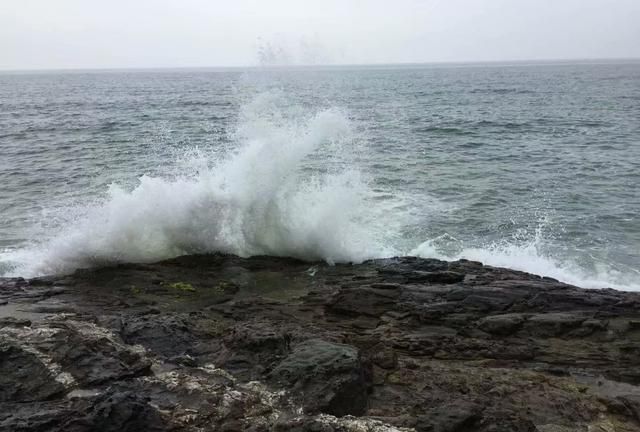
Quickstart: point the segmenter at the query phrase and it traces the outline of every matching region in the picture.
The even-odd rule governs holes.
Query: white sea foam
[[[75,269],[120,262],[151,262],[184,254],[219,252],[236,254],[243,257],[261,254],[333,262],[359,262],[365,259],[407,254],[445,259],[465,258],[551,277],[583,287],[640,290],[640,276],[634,268],[620,270],[608,263],[586,266],[552,254],[553,247],[546,249],[542,228],[497,242],[468,244],[447,234],[428,240],[415,247],[415,228],[434,212],[448,211],[446,206],[429,196],[401,197],[397,191],[373,189],[367,172],[358,169],[357,155],[362,148],[347,117],[339,110],[329,109],[311,113],[276,93],[265,93],[244,107],[239,116],[238,127],[232,137],[233,151],[186,149],[176,157],[176,162],[156,171],[168,173],[164,176],[141,176],[133,188],[112,184],[103,200],[47,214],[57,228],[49,228],[50,236],[21,249],[8,249],[0,252],[0,274],[26,276],[69,272]]]
[[[539,227],[533,235],[527,238],[512,238],[490,243],[482,246],[465,247],[464,243],[450,236],[439,237],[434,239],[427,240],[411,251],[410,255],[450,260],[467,259],[481,262],[487,265],[510,268],[516,270],[525,271],[537,275],[551,277],[563,282],[586,288],[612,288],[620,290],[640,291],[640,274],[628,268],[624,272],[616,269],[609,263],[596,263],[590,266],[580,266],[570,259],[564,259],[552,256],[544,246],[544,238]]]
[[[17,264],[12,273],[24,276],[66,272],[79,268],[118,262],[149,262],[189,253],[220,252],[247,256],[263,254],[333,262],[356,261],[393,254],[384,238],[390,231],[381,214],[374,214],[368,201],[374,196],[362,174],[344,159],[353,151],[354,135],[348,119],[337,110],[329,109],[310,116],[292,115],[277,95],[266,94],[245,107],[235,137],[239,145],[237,150],[223,159],[213,159],[203,152],[196,152],[180,162],[181,173],[167,178],[142,176],[134,189],[128,190],[112,184],[104,202],[73,210],[80,216],[71,217],[53,238],[9,254],[9,260]],[[321,151],[322,166],[309,165],[309,158]]]

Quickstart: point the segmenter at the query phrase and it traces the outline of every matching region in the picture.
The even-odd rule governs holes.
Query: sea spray
[[[258,98],[243,109],[234,137],[237,141],[237,149],[223,158],[213,159],[205,152],[193,152],[179,164],[184,171],[167,178],[143,175],[131,191],[113,183],[102,202],[75,211],[82,215],[71,218],[52,238],[12,253],[10,259],[17,264],[12,273],[29,276],[43,274],[68,272],[78,268],[122,262],[151,262],[184,254],[220,252],[248,256],[260,254],[295,257],[308,260],[324,260],[330,263],[361,261],[367,258],[386,256],[394,253],[384,238],[388,230],[382,215],[374,212],[369,202],[374,195],[362,173],[349,161],[344,160],[353,150],[354,132],[346,116],[334,108],[304,115],[279,109],[284,105],[281,95],[266,94]],[[312,163],[314,152],[323,152],[320,165]]]
[[[428,258],[437,258],[447,260],[467,259],[481,262],[487,265],[510,268],[553,278],[563,282],[586,288],[612,288],[622,290],[640,291],[640,275],[628,268],[618,270],[613,263],[604,263],[595,260],[589,264],[578,265],[574,262],[563,258],[553,250],[558,246],[552,241],[553,231],[551,221],[544,217],[537,222],[532,233],[525,229],[518,230],[511,236],[495,241],[480,242],[470,245],[448,234],[444,234],[424,241],[407,254]]]
[[[366,153],[372,151],[360,133],[358,122],[352,123],[344,111],[330,106],[324,109],[291,101],[284,93],[270,92],[261,94],[241,108],[226,144],[200,148],[175,144],[173,161],[145,154],[145,159],[167,161],[146,175],[136,176],[126,172],[98,198],[85,195],[82,202],[62,209],[45,207],[40,213],[41,220],[24,238],[32,239],[27,246],[6,248],[0,252],[0,275],[28,276],[69,272],[79,268],[126,262],[150,262],[185,254],[222,252],[246,256],[264,254],[330,262],[359,262],[368,258],[408,255],[446,259],[465,258],[548,276],[584,287],[640,290],[638,270],[612,261],[603,261],[601,255],[591,260],[588,251],[574,251],[561,248],[572,244],[553,237],[562,228],[546,216],[553,203],[545,204],[543,213],[523,211],[510,226],[497,226],[488,221],[472,222],[482,211],[453,200],[441,201],[428,193],[421,183],[413,189],[404,178],[385,178],[395,167],[391,162]],[[383,144],[385,158],[396,157],[385,140],[384,129],[368,139]],[[536,227],[510,234],[510,228],[538,220]],[[427,171],[431,166],[407,160]],[[444,179],[436,176],[432,180],[450,186]],[[450,219],[446,230],[439,228],[446,219]]]

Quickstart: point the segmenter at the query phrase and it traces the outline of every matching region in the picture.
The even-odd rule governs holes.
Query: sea
[[[464,258],[541,275],[586,288],[640,289],[640,61],[633,61],[348,66],[331,67],[13,72],[0,72],[0,276],[34,277],[126,262],[152,262],[186,254],[221,252],[243,256],[270,255],[333,263],[357,263],[367,259],[407,255],[451,260]]]

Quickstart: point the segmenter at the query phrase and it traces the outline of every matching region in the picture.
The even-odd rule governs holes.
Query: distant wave
[[[464,129],[460,127],[446,126],[429,126],[425,127],[423,126],[421,127],[416,127],[412,130],[417,133],[425,133],[447,135],[459,135],[463,136],[470,135],[474,135],[474,131],[470,129]]]
[[[532,90],[527,89],[511,88],[477,88],[479,89],[474,89],[470,91],[470,93],[491,94],[505,95],[506,94],[536,94],[536,92]]]

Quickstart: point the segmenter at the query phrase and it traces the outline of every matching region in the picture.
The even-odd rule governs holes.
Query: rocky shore
[[[551,279],[468,261],[447,262],[407,257],[336,266],[270,257],[240,258],[232,256],[210,255],[182,257],[156,264],[134,264],[80,271],[71,275],[33,279],[0,279],[0,431],[305,431],[556,432],[640,432],[640,293],[580,289]]]

